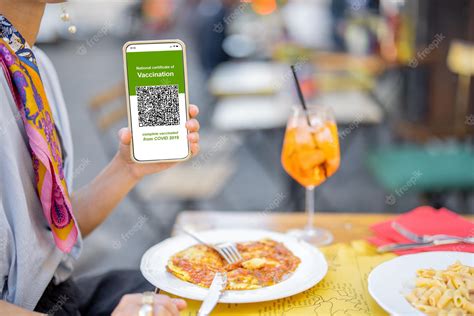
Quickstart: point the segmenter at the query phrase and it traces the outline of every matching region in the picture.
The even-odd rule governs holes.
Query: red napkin
[[[419,235],[426,235],[445,234],[463,237],[474,236],[474,223],[445,208],[438,210],[428,206],[422,206],[399,216],[395,219],[373,225],[371,228],[376,235],[369,238],[369,241],[378,246],[394,243],[408,243],[412,241],[404,237],[392,228],[391,223],[395,221],[407,229]],[[463,244],[443,245],[426,247],[409,250],[396,251],[395,253],[401,255],[429,251],[458,251],[474,253],[474,244]]]

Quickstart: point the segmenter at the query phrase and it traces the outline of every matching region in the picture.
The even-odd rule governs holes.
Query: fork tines
[[[231,243],[225,243],[217,245],[216,244],[216,249],[221,256],[230,264],[234,263],[241,260],[242,258],[235,244]]]

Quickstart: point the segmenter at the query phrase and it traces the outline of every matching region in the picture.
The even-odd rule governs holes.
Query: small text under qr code
[[[159,86],[137,86],[136,91],[138,107],[138,112],[139,126],[141,127],[156,126],[165,126],[180,125],[178,85],[161,85]]]

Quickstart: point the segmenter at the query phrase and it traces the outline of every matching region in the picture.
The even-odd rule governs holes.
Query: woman
[[[0,315],[36,315],[41,314],[70,315],[177,315],[185,306],[185,302],[149,292],[145,295],[139,294],[152,288],[136,271],[113,272],[98,278],[78,280],[71,280],[72,263],[78,257],[82,244],[82,239],[99,226],[130,190],[145,176],[169,168],[174,164],[136,164],[130,160],[130,131],[124,128],[119,131],[120,144],[116,155],[108,165],[91,183],[77,191],[70,192],[72,176],[72,147],[68,121],[57,77],[51,63],[41,51],[33,47],[47,2],[62,2],[55,0],[0,0],[0,193]],[[189,110],[191,119],[186,123],[193,155],[199,151],[199,122],[195,119],[199,109],[192,104]]]

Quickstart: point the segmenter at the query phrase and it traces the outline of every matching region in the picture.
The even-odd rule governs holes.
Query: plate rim
[[[380,300],[380,298],[375,292],[373,287],[374,285],[375,271],[381,269],[385,266],[393,263],[397,261],[402,261],[407,259],[405,258],[411,258],[419,256],[428,255],[439,255],[454,254],[472,255],[474,259],[474,254],[468,252],[456,251],[429,251],[425,252],[415,253],[413,254],[401,255],[381,263],[371,270],[367,279],[367,285],[368,291],[373,300],[388,313],[391,315],[403,315],[400,313],[404,313],[404,311],[394,310],[386,304]],[[413,310],[413,315],[425,315],[418,310],[414,307],[410,305]]]
[[[266,298],[262,299],[254,296],[250,299],[242,299],[223,296],[220,298],[219,303],[234,303],[238,304],[262,302],[280,299],[301,293],[316,285],[324,279],[328,272],[328,263],[324,254],[320,249],[302,240],[281,232],[262,229],[248,228],[224,228],[220,229],[211,229],[199,231],[199,233],[219,233],[232,231],[233,232],[248,232],[264,234],[277,235],[286,239],[296,242],[302,246],[305,250],[310,252],[315,258],[325,265],[321,267],[320,271],[313,280],[304,283],[294,291],[290,290],[284,292],[280,295],[275,296],[270,299]],[[142,256],[140,263],[140,271],[147,281],[156,287],[156,286],[144,271],[144,267],[147,255],[152,252],[154,248],[162,246],[171,242],[175,239],[186,237],[186,235],[180,235],[172,236],[148,248]],[[172,289],[161,286],[160,289],[171,294],[197,301],[202,301],[203,298],[190,295],[185,296],[177,293]],[[254,290],[244,290],[237,292],[252,291]],[[182,282],[189,283],[178,278],[177,279]]]

